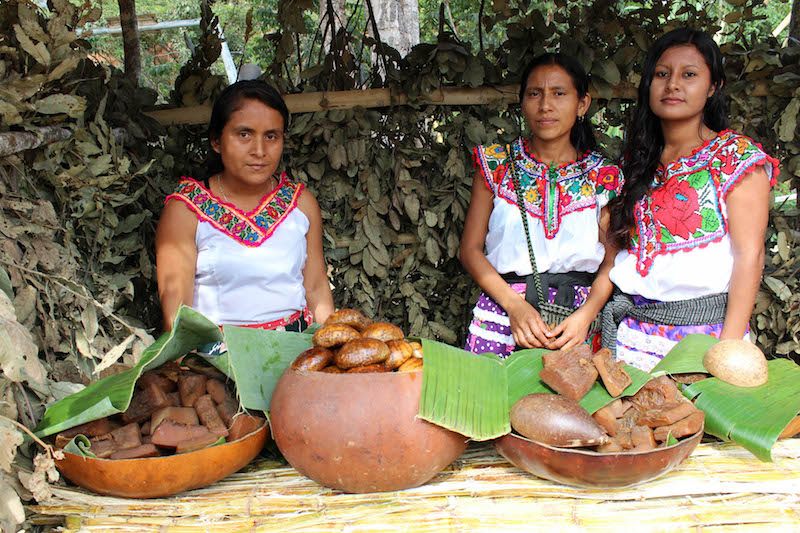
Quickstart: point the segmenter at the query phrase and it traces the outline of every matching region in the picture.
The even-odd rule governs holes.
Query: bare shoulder
[[[321,218],[320,208],[314,195],[307,187],[304,187],[298,199],[298,207],[309,220]]]
[[[160,243],[187,240],[194,241],[198,222],[197,216],[183,201],[172,198],[168,200],[161,214],[158,224],[156,234],[156,246]]]

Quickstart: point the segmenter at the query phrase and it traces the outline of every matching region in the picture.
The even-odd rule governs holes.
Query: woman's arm
[[[157,228],[155,241],[158,291],[162,309],[164,331],[171,330],[173,320],[181,304],[189,306],[193,304],[194,281],[196,265],[197,251],[195,240],[197,225],[197,217],[180,200],[169,200],[163,210]]]
[[[612,294],[613,288],[609,275],[618,251],[612,245],[606,237],[609,220],[609,215],[607,207],[602,207],[599,225],[599,241],[604,244],[605,250],[604,259],[599,267],[594,281],[591,286],[590,294],[584,304],[552,330],[549,336],[555,339],[551,347],[558,349],[562,348],[567,349],[585,341],[590,326]]]
[[[488,223],[493,207],[493,194],[486,185],[480,170],[476,170],[473,181],[472,193],[461,241],[460,259],[465,268],[480,287],[502,307],[509,315],[513,337],[517,345],[526,348],[535,348],[548,347],[550,341],[545,334],[548,330],[539,313],[506,283],[487,259],[484,253],[485,241],[488,230]]]
[[[311,223],[306,237],[307,255],[306,263],[303,272],[303,282],[306,293],[306,301],[315,322],[322,324],[334,310],[333,299],[327,274],[327,270],[322,247],[322,219],[319,206],[313,195],[308,189],[303,189],[298,202],[298,206]]]
[[[744,176],[728,194],[726,201],[728,216],[728,229],[731,240],[734,261],[729,290],[728,305],[720,339],[742,339],[745,333],[754,307],[764,265],[764,241],[769,215],[769,180],[763,167],[758,167]]]

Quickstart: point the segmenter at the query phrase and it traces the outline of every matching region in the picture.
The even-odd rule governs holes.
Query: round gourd
[[[511,426],[517,433],[534,441],[556,447],[579,447],[601,445],[609,439],[602,427],[590,416],[588,412],[575,401],[556,394],[535,393],[524,396],[513,405],[510,415]]]
[[[713,345],[706,353],[703,360],[704,367],[714,376],[732,385],[742,387],[754,387],[762,385],[768,381],[768,368],[766,359],[762,351],[753,343],[739,339],[731,339],[721,341]]]

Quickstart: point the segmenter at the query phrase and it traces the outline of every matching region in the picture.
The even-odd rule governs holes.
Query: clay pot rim
[[[264,423],[257,429],[235,441],[226,442],[215,446],[210,446],[182,454],[175,454],[162,456],[126,459],[116,459],[93,457],[76,454],[60,449],[65,455],[81,458],[85,460],[96,461],[107,461],[115,464],[149,460],[173,460],[177,457],[187,457],[198,452],[206,451],[212,448],[221,448],[233,444],[238,443],[251,438],[260,432],[264,431],[265,427],[269,428],[269,423],[268,419],[264,419]],[[56,466],[60,462],[56,459]]]
[[[606,453],[593,451],[582,448],[574,448],[558,447],[550,445],[530,439],[515,433],[509,433],[499,438],[511,437],[537,445],[552,451],[594,457],[637,457],[667,451],[679,447],[696,438],[701,438],[704,431],[704,424],[698,432],[679,441],[675,444],[664,447],[657,447],[651,450],[634,452],[629,451],[621,452],[614,452]]]

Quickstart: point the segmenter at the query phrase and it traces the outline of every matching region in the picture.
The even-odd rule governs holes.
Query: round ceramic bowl
[[[657,448],[646,452],[601,453],[579,449],[563,448],[555,447],[536,442],[515,434],[508,434],[496,440],[494,445],[500,454],[517,467],[537,476],[567,485],[588,488],[623,488],[650,481],[670,471],[689,456],[701,440],[703,432],[702,428],[697,434],[686,438],[671,446]]]
[[[269,437],[269,428],[265,420],[260,429],[236,441],[178,455],[124,460],[116,460],[92,458],[64,452],[64,459],[56,460],[56,465],[63,475],[78,486],[103,495],[130,498],[158,498],[205,486],[222,479],[244,467],[261,451]]]
[[[417,418],[423,371],[409,372],[336,374],[288,369],[281,376],[272,396],[270,418],[276,444],[291,466],[307,477],[327,487],[350,493],[394,491],[418,486],[427,482],[463,453],[467,445],[466,437]]]

